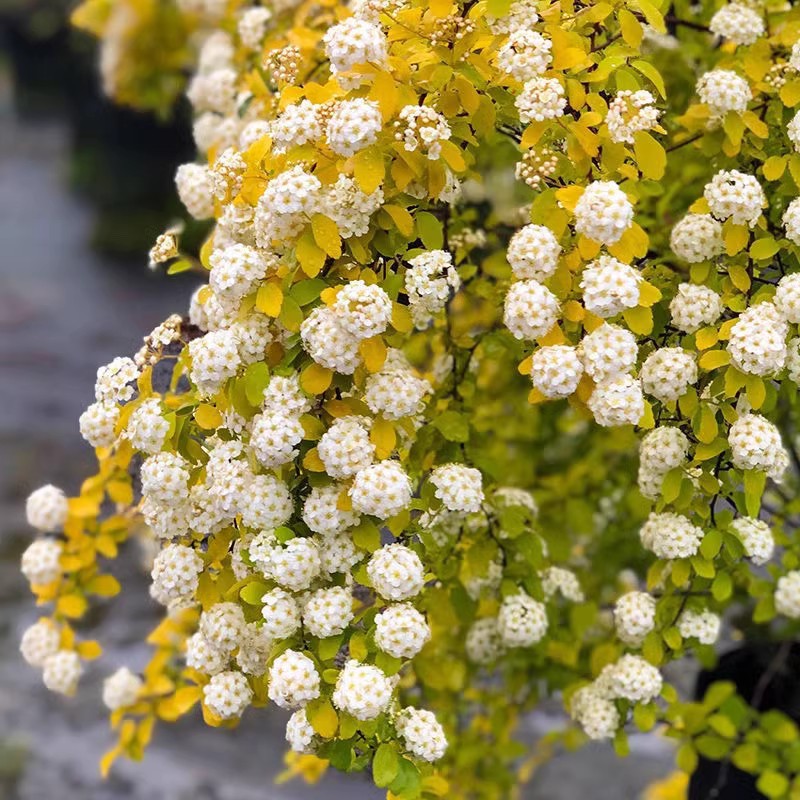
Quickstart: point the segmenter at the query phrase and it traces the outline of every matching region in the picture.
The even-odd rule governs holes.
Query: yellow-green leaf
[[[259,287],[256,297],[256,307],[259,311],[267,316],[275,318],[279,316],[284,298],[280,284],[276,282],[268,282]]]
[[[662,145],[646,131],[638,131],[634,138],[634,150],[638,167],[644,176],[657,181],[663,177],[667,162],[666,153]]]
[[[336,223],[326,215],[319,213],[313,215],[311,222],[315,244],[320,248],[328,255],[334,258],[338,258],[341,254],[341,240]]]

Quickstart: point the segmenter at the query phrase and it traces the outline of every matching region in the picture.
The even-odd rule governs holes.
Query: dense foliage
[[[573,722],[549,739],[573,747],[587,738],[608,739],[624,755],[627,729],[660,726],[679,741],[678,766],[691,772],[700,754],[752,772],[769,798],[799,795],[800,745],[795,724],[776,710],[760,714],[728,684],[714,684],[700,703],[682,699],[660,669],[689,655],[711,665],[722,624],[735,636],[789,640],[800,617],[800,551],[791,534],[797,513],[796,386],[800,378],[800,114],[800,11],[781,3],[388,0],[246,3],[224,0],[87,0],[75,21],[101,37],[103,85],[119,100],[164,111],[187,83],[200,159],[178,170],[177,189],[190,214],[216,223],[198,258],[181,251],[178,231],[166,231],[151,252],[152,265],[207,274],[186,320],[176,315],[149,335],[141,351],[98,370],[97,400],[80,419],[83,435],[97,450],[99,469],[72,499],[47,486],[29,498],[29,519],[43,534],[22,557],[37,600],[54,610],[24,635],[23,652],[54,691],[74,692],[83,661],[101,652],[73,631],[93,595],[114,595],[120,587],[105,567],[126,538],[148,530],[158,541],[151,594],[168,612],[150,638],[154,656],[141,677],[122,669],[107,681],[104,694],[119,741],[107,758],[141,756],[157,720],[173,721],[200,704],[207,724],[231,727],[249,705],[290,708],[287,736],[297,771],[367,770],[390,797],[507,797],[539,761],[513,739],[519,718],[548,696],[560,697]]]

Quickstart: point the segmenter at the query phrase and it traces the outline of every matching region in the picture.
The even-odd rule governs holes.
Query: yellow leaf
[[[314,235],[310,230],[306,230],[302,236],[298,239],[295,248],[295,253],[299,263],[304,273],[311,278],[316,277],[322,269],[326,260],[326,252],[316,244]]]
[[[570,300],[565,303],[563,307],[563,315],[566,320],[573,322],[578,322],[584,319],[585,315],[585,309],[577,300]]]
[[[385,171],[384,154],[382,148],[375,146],[363,149],[354,155],[353,160],[354,177],[360,189],[367,194],[371,194],[380,186],[384,179]]]
[[[788,107],[793,107],[800,102],[800,80],[792,80],[784,84],[779,93],[781,101]]]
[[[283,293],[280,285],[275,282],[269,282],[259,287],[256,298],[256,307],[259,311],[267,316],[275,318],[279,316],[283,302]]]
[[[377,373],[382,368],[386,358],[387,352],[386,346],[383,340],[379,335],[362,341],[359,345],[359,352],[368,371],[372,373]]]
[[[382,211],[386,212],[391,218],[400,233],[407,237],[412,235],[414,228],[414,223],[413,219],[407,210],[401,206],[389,204],[382,207]]]
[[[337,259],[341,254],[341,240],[337,226],[334,221],[324,214],[316,213],[311,220],[313,236],[317,246],[330,256]]]
[[[699,360],[699,366],[705,370],[710,371],[719,367],[724,366],[730,363],[730,357],[728,352],[724,350],[712,350],[705,353]]]
[[[626,9],[620,9],[618,13],[618,20],[623,39],[631,47],[638,50],[643,38],[643,30],[642,26],[633,14]]]
[[[409,333],[413,328],[413,321],[408,307],[395,302],[392,308],[391,326],[400,333]]]
[[[307,452],[303,460],[303,467],[308,470],[314,472],[325,472],[325,466],[320,458],[316,448],[313,448]]]
[[[338,717],[330,702],[326,700],[318,705],[307,707],[308,717],[308,721],[317,733],[324,738],[330,739],[335,736],[339,724]]]
[[[726,221],[724,228],[724,239],[727,255],[733,256],[745,248],[748,242],[750,233],[746,225],[736,225]]]
[[[660,289],[645,281],[640,282],[639,301],[639,306],[651,307],[663,297]]]
[[[715,412],[709,406],[704,404],[701,408],[699,425],[697,431],[698,440],[707,444],[711,442],[716,438],[718,431],[718,426],[716,421]]]
[[[116,745],[115,747],[106,752],[102,757],[100,761],[100,771],[101,775],[104,779],[108,777],[112,766],[115,760],[123,754],[122,748]]]
[[[632,332],[642,335],[647,335],[653,330],[653,318],[650,308],[640,306],[635,308],[624,310],[623,317]]]
[[[532,355],[527,357],[520,362],[518,366],[518,372],[522,375],[530,375],[532,371]]]
[[[388,122],[392,117],[397,109],[398,103],[398,95],[397,84],[393,76],[388,72],[380,72],[374,77],[372,86],[369,93],[369,99],[376,101],[380,108],[384,122]]]
[[[746,270],[743,266],[736,264],[731,264],[728,268],[728,273],[734,286],[742,292],[747,292],[749,289],[751,284],[751,280]]]
[[[78,644],[76,647],[76,651],[81,658],[85,660],[94,660],[102,655],[102,648],[98,641],[88,640]]]
[[[766,399],[766,388],[765,383],[760,377],[753,375],[747,375],[746,390],[747,399],[754,410],[760,409]]]
[[[699,350],[706,350],[709,348],[714,346],[719,340],[718,331],[712,327],[707,327],[698,331],[695,335],[695,341],[696,345]]]
[[[74,594],[69,594],[59,598],[56,604],[56,610],[60,613],[69,618],[74,619],[80,618],[85,612],[88,605],[86,599],[82,595]]]
[[[207,430],[214,430],[222,426],[223,422],[223,418],[220,412],[215,406],[208,404],[201,404],[196,409],[194,413],[194,417],[200,427]]]
[[[119,581],[113,576],[108,574],[98,575],[91,579],[86,585],[86,591],[97,596],[108,597],[116,596],[121,589]]]
[[[634,150],[638,167],[644,176],[657,181],[663,177],[667,162],[666,153],[662,145],[646,131],[638,131],[634,138]]]
[[[376,449],[376,454],[379,459],[384,459],[389,457],[394,450],[396,443],[396,433],[393,423],[380,417],[373,422],[370,432],[369,437]]]
[[[580,185],[571,185],[557,190],[555,194],[559,204],[569,212],[573,212],[577,203],[584,191],[584,187]]]
[[[304,391],[312,395],[319,395],[326,391],[329,387],[332,381],[333,375],[333,371],[320,365],[315,363],[310,363],[302,372],[300,376],[300,384]]]
[[[770,156],[764,163],[762,169],[764,177],[769,181],[774,181],[779,179],[783,174],[786,168],[787,163],[785,158],[778,156]]]
[[[466,171],[467,167],[462,150],[453,142],[449,140],[444,140],[440,142],[442,157],[451,169],[456,172],[461,172]]]
[[[68,501],[69,515],[83,519],[97,516],[99,512],[99,503],[95,498],[91,497],[82,496],[71,498]]]

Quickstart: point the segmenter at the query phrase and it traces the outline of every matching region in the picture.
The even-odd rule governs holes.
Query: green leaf
[[[248,401],[252,406],[260,407],[263,401],[263,393],[269,383],[270,378],[268,366],[264,361],[259,361],[248,366],[243,377],[245,393]]]
[[[723,602],[731,596],[733,589],[733,584],[731,576],[725,572],[720,572],[715,577],[711,587],[712,596],[719,602]]]
[[[469,440],[469,423],[466,416],[453,410],[449,410],[444,412],[434,419],[432,424],[448,441],[465,443]]]
[[[745,470],[744,479],[745,503],[748,515],[752,517],[758,517],[761,506],[761,499],[766,483],[766,474],[758,470]]]
[[[375,754],[372,765],[373,775],[373,779],[376,785],[381,788],[386,788],[390,786],[397,776],[400,768],[400,760],[396,751],[392,745],[388,743],[383,743],[378,748]]]
[[[785,795],[789,788],[789,781],[785,776],[773,770],[767,770],[760,775],[756,783],[756,788],[769,798],[779,798]]]
[[[431,213],[427,212],[419,212],[416,216],[416,227],[418,235],[425,247],[430,250],[435,250],[442,249],[444,241],[443,227],[441,221]]]
[[[303,280],[294,284],[289,291],[289,295],[293,298],[298,305],[302,307],[316,300],[324,289],[328,288],[328,284],[324,280],[317,278]]]
[[[261,598],[271,589],[268,585],[259,581],[255,581],[248,584],[241,589],[239,595],[244,602],[250,605],[261,605]]]

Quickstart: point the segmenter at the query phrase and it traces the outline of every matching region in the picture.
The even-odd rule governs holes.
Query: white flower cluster
[[[179,166],[175,178],[176,187],[181,201],[191,215],[198,220],[208,219],[214,215],[214,189],[213,178],[208,167],[198,164],[190,163]]]
[[[75,694],[83,669],[80,657],[76,651],[61,649],[44,660],[42,676],[45,686],[53,692],[70,696]]]
[[[559,256],[562,249],[555,234],[546,226],[529,224],[515,232],[509,243],[507,257],[515,278],[523,280],[536,280],[541,282],[552,276],[557,269]]]
[[[343,491],[342,487],[336,484],[313,488],[305,501],[302,514],[303,520],[314,533],[329,535],[339,533],[357,524],[360,518],[358,514],[350,510],[343,510],[339,508],[339,498]]]
[[[155,558],[152,571],[152,583],[150,589],[151,596],[162,605],[169,606],[190,602],[197,588],[200,574],[204,567],[202,558],[190,547],[178,544],[168,544]]]
[[[647,634],[653,630],[655,626],[656,600],[647,592],[633,591],[621,596],[617,601],[614,608],[614,622],[618,637],[626,644],[636,647],[640,646]]]
[[[407,105],[402,108],[395,123],[396,130],[395,139],[403,142],[405,150],[411,152],[418,150],[426,154],[428,160],[437,160],[441,155],[441,142],[451,139],[451,130],[446,118],[429,106]]]
[[[552,399],[564,398],[572,394],[577,388],[583,374],[583,366],[577,349],[568,345],[552,345],[541,348],[533,353],[531,364],[531,377],[534,388],[547,398]]]
[[[125,357],[116,357],[108,365],[98,368],[95,389],[95,396],[97,401],[112,401],[120,403],[129,401],[134,396],[134,388],[130,385],[139,377],[139,369],[131,358]]]
[[[447,740],[443,729],[433,713],[427,710],[408,707],[402,710],[394,719],[394,724],[397,731],[403,739],[408,750],[413,756],[428,762],[433,762],[442,758],[447,748]]]
[[[349,492],[353,507],[356,512],[370,515],[387,520],[406,508],[411,501],[411,481],[398,461],[385,460],[364,468],[357,473]]]
[[[431,384],[425,379],[416,376],[410,366],[402,359],[390,360],[391,350],[383,369],[379,372],[370,375],[367,379],[364,394],[364,400],[373,413],[382,415],[386,419],[395,420],[414,415],[421,411],[425,396],[432,391]]]
[[[393,683],[377,666],[362,664],[352,658],[345,665],[338,677],[331,700],[335,707],[349,714],[357,719],[365,721],[374,719],[388,709],[393,695]]]
[[[361,81],[358,73],[353,71],[356,67],[372,64],[379,67],[385,65],[387,58],[387,42],[385,34],[379,25],[356,16],[352,16],[328,29],[323,38],[326,56],[330,61],[331,71],[345,89],[357,87]]]
[[[720,617],[707,609],[697,611],[688,608],[680,616],[677,622],[677,627],[682,639],[695,639],[704,645],[711,645],[715,643],[719,636],[721,625]]]
[[[551,291],[536,280],[523,280],[512,284],[507,292],[504,303],[504,323],[516,339],[534,340],[547,334],[559,320],[560,306],[558,299]]]
[[[730,2],[717,11],[712,17],[709,24],[709,30],[713,33],[738,45],[751,45],[765,33],[765,24],[761,13],[751,6],[741,2]]]
[[[587,186],[579,198],[574,210],[576,232],[602,244],[611,245],[617,243],[632,223],[634,214],[633,207],[626,194],[612,181],[594,181]]]
[[[375,618],[375,642],[379,649],[396,658],[412,658],[417,655],[430,638],[431,632],[424,615],[408,603],[399,603],[388,607],[379,613]]]
[[[79,426],[82,437],[93,447],[110,447],[116,439],[116,428],[120,415],[119,406],[113,401],[107,400],[94,402],[82,413],[79,419]]]
[[[723,252],[722,225],[709,214],[698,214],[690,213],[683,217],[672,229],[670,241],[670,247],[678,257],[690,263],[695,263],[714,258]]]
[[[44,664],[48,657],[58,652],[60,645],[60,632],[52,621],[48,619],[41,619],[26,629],[21,638],[19,650],[25,661],[32,667],[43,668]]]
[[[308,721],[305,708],[301,708],[293,713],[287,723],[286,728],[286,740],[293,752],[304,754],[309,754],[315,751],[318,738],[314,729]]]
[[[222,719],[228,719],[240,717],[243,712],[252,702],[253,694],[245,675],[236,671],[225,671],[212,676],[209,681],[203,688],[204,704],[214,715]]]
[[[658,513],[652,512],[640,530],[640,539],[644,548],[654,553],[657,557],[668,560],[675,559],[690,558],[697,553],[704,534],[700,528],[692,524],[688,518],[682,515],[669,512]]]
[[[189,353],[191,360],[190,377],[200,392],[207,396],[215,394],[229,378],[235,376],[241,363],[236,336],[229,330],[220,330],[207,333],[202,337],[189,342]]]
[[[634,268],[608,255],[602,255],[584,267],[580,285],[585,308],[592,313],[603,318],[611,317],[623,311],[637,306],[639,302],[639,285],[642,277]]]
[[[606,427],[638,423],[645,411],[644,399],[639,381],[628,375],[624,375],[604,381],[596,385],[587,403],[588,407],[599,425]]]
[[[546,598],[551,599],[558,593],[566,600],[577,603],[583,602],[585,598],[577,576],[571,571],[561,567],[551,566],[539,574],[542,586],[542,590]]]
[[[655,99],[649,91],[643,90],[634,91],[624,90],[616,93],[609,105],[606,122],[611,140],[618,143],[633,144],[636,132],[652,130],[658,125],[660,112],[655,106]]]
[[[104,681],[102,693],[103,702],[109,710],[114,711],[135,704],[144,683],[141,678],[123,666]]]
[[[318,453],[328,475],[337,479],[349,478],[373,463],[375,456],[375,447],[370,439],[369,430],[370,419],[363,417],[347,416],[336,419],[320,439],[318,445]]]
[[[545,180],[555,174],[558,164],[558,157],[552,149],[545,147],[526,150],[522,158],[515,167],[515,176],[517,180],[522,180],[534,190],[539,190]]]
[[[800,244],[800,198],[796,198],[790,202],[783,215],[782,220],[787,238],[794,244]]]
[[[353,603],[351,591],[343,587],[337,586],[332,587],[319,589],[313,592],[305,599],[303,609],[303,625],[310,634],[319,638],[325,638],[337,635],[343,632],[353,619]]]
[[[701,101],[708,105],[714,117],[723,117],[729,112],[744,113],[753,96],[748,81],[731,70],[721,69],[714,69],[703,74],[697,82],[696,90]]]
[[[526,28],[519,28],[511,31],[508,40],[497,52],[497,63],[500,69],[521,81],[527,81],[543,74],[549,67],[551,60],[552,42],[540,33]]]
[[[25,550],[21,557],[21,572],[32,586],[42,586],[52,583],[61,576],[61,568],[60,561],[63,550],[62,542],[49,538],[40,538],[31,543]]]
[[[422,562],[415,552],[402,544],[394,543],[385,546],[374,552],[367,563],[367,572],[374,589],[382,598],[392,601],[406,600],[417,595],[423,589],[425,572]]]
[[[436,314],[443,310],[452,293],[458,291],[461,285],[461,280],[453,264],[452,255],[446,250],[432,250],[416,256],[410,260],[405,276],[405,287],[408,297],[413,320],[416,326],[421,329],[427,326]]]
[[[488,617],[477,620],[472,624],[467,633],[465,644],[465,648],[468,659],[475,664],[484,665],[492,663],[504,651],[504,646],[500,636],[498,621],[495,617]]]
[[[754,226],[761,215],[761,211],[767,204],[763,190],[758,181],[754,176],[735,170],[723,170],[718,172],[704,188],[704,197],[713,216],[722,221],[730,219],[734,224]]]
[[[669,305],[673,325],[685,333],[693,333],[705,325],[710,325],[716,322],[722,314],[722,302],[720,296],[710,288],[704,286],[687,283],[683,283],[678,286],[676,294]]]
[[[582,339],[578,350],[586,372],[598,383],[627,374],[634,368],[638,354],[638,348],[635,337],[630,331],[616,325],[604,323]]]
[[[548,619],[545,606],[523,592],[504,598],[497,616],[497,626],[501,641],[506,647],[527,647],[537,644],[546,634],[548,627]]]
[[[359,98],[349,100],[343,100],[335,105],[328,119],[326,130],[326,138],[329,146],[337,155],[350,156],[374,143],[383,126],[381,113],[377,102]]]
[[[745,554],[754,564],[761,565],[766,564],[772,557],[775,546],[775,542],[771,529],[767,523],[759,519],[748,517],[739,517],[731,523],[731,528],[739,538],[744,546]]]
[[[683,395],[698,380],[698,370],[693,354],[679,347],[665,347],[654,350],[643,363],[640,373],[643,389],[648,394],[663,402],[673,402]]]
[[[320,691],[320,676],[311,658],[304,654],[290,649],[285,651],[276,657],[269,669],[269,679],[268,696],[278,706],[285,709],[296,709],[319,697]]]
[[[238,21],[237,28],[238,33],[243,45],[250,50],[258,50],[263,40],[272,17],[272,11],[262,6],[255,6],[247,9],[242,13]]]
[[[783,445],[780,432],[776,426],[761,415],[750,413],[739,417],[730,427],[728,438],[734,466],[740,469],[755,469],[763,471],[776,482],[780,482],[789,464],[789,457]]]
[[[800,618],[800,571],[789,571],[786,575],[780,577],[777,582],[774,597],[775,607],[777,612],[792,619],[796,619]]]
[[[778,313],[786,322],[794,324],[800,323],[800,273],[795,273],[781,278],[777,285],[773,301]],[[758,308],[761,309],[763,305],[759,305]]]
[[[536,77],[525,82],[520,92],[515,99],[515,103],[521,122],[526,123],[537,121],[538,122],[563,116],[567,103],[564,88],[556,78]]]
[[[607,665],[594,682],[578,690],[571,699],[570,713],[591,739],[612,739],[622,721],[614,700],[623,699],[633,703],[649,703],[660,694],[663,682],[659,671],[641,657],[629,654],[621,657],[616,663]]]
[[[660,426],[647,433],[640,443],[640,460],[638,476],[638,483],[641,493],[649,499],[657,499],[661,492],[661,485],[664,477],[670,470],[680,466],[685,462],[689,448],[689,441],[684,433],[677,427]]]
[[[435,468],[430,475],[430,480],[435,489],[435,495],[449,511],[465,513],[473,513],[480,510],[484,499],[484,494],[480,470],[459,464],[452,463]]]
[[[53,532],[63,527],[68,517],[69,507],[67,497],[61,489],[51,484],[47,484],[32,492],[26,500],[26,518],[29,525],[43,533]]]
[[[727,349],[730,354],[732,363],[743,372],[762,376],[773,375],[784,367],[787,354],[786,340],[788,335],[788,326],[774,303],[762,302],[745,309],[736,320],[731,329]]]

